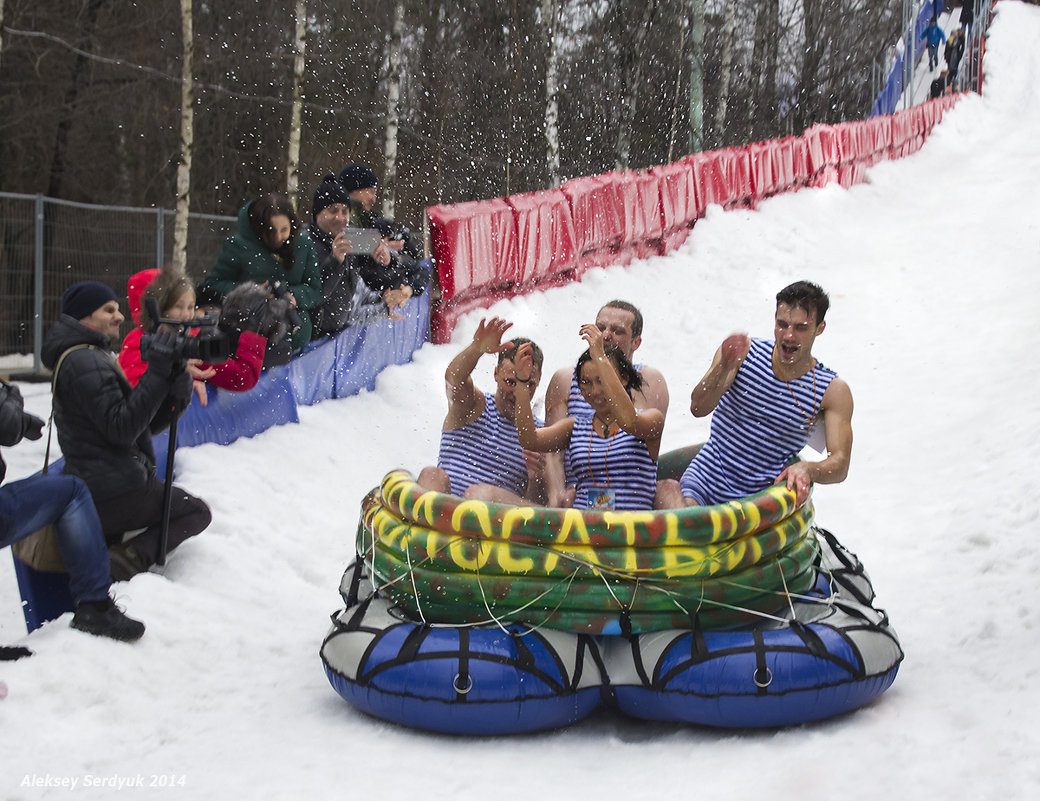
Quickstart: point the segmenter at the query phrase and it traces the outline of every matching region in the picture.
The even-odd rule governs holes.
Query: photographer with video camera
[[[135,387],[130,386],[110,349],[124,320],[117,298],[109,287],[93,280],[71,285],[62,296],[61,316],[43,339],[43,365],[55,372],[53,401],[58,440],[65,459],[65,472],[83,479],[91,491],[107,543],[113,580],[126,580],[155,563],[162,527],[164,483],[157,476],[151,435],[164,429],[190,403],[192,381],[179,345],[180,331],[166,326],[160,327],[150,344],[148,366]],[[176,487],[172,487],[168,533],[168,551],[208,527],[211,513],[205,502]],[[144,528],[143,532],[123,543],[124,533]]]
[[[207,402],[205,383],[224,390],[240,392],[252,389],[259,380],[268,340],[278,341],[287,329],[288,302],[271,299],[267,291],[250,282],[239,286],[226,298],[227,315],[216,312],[201,314],[196,313],[196,291],[191,279],[179,270],[168,267],[159,270],[144,270],[132,276],[128,283],[128,300],[133,318],[138,324],[124,339],[118,361],[131,385],[135,386],[148,367],[142,353],[162,320],[170,320],[187,324],[194,341],[186,343],[191,351],[186,368],[194,381],[196,394],[204,407]],[[153,303],[158,311],[157,317],[149,309]]]
[[[322,282],[316,254],[309,236],[302,230],[290,201],[284,194],[268,193],[250,202],[239,211],[238,231],[225,241],[215,263],[204,280],[205,285],[212,287],[226,297],[237,285],[249,281],[266,286],[276,299],[280,292],[283,299],[289,302],[297,316],[298,324],[287,337],[289,349],[295,353],[311,339],[312,325],[309,311],[322,300]],[[266,365],[273,363],[269,357]]]

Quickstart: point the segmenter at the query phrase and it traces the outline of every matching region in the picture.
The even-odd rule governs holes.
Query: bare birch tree
[[[632,141],[632,131],[642,78],[642,70],[645,57],[644,44],[658,6],[657,0],[644,0],[636,6],[641,6],[641,11],[636,17],[636,9],[620,2],[618,10],[626,23],[632,22],[625,25],[620,50],[622,93],[616,143],[616,169],[627,169],[629,165]]]
[[[559,87],[557,28],[559,16],[559,2],[555,0],[541,0],[541,24],[545,42],[546,63],[545,82],[545,110],[544,131],[546,146],[546,163],[549,185],[554,188],[561,185],[559,131],[558,127],[559,107],[558,97]]]
[[[294,207],[297,206],[297,199],[299,191],[299,171],[302,119],[302,87],[305,70],[305,49],[307,10],[306,0],[296,0],[295,11],[294,61],[293,70],[292,97],[288,151],[286,192]]]
[[[690,98],[688,152],[693,153],[701,151],[704,146],[704,129],[703,118],[704,96],[704,63],[705,5],[704,0],[690,0],[691,34],[691,43],[689,59],[690,71]]]
[[[724,20],[722,30],[722,52],[719,73],[719,89],[714,126],[714,137],[716,145],[722,145],[726,124],[727,109],[730,87],[730,81],[733,59],[733,43],[735,26],[736,0],[725,0]]]
[[[394,219],[397,182],[398,133],[399,129],[401,82],[402,78],[402,45],[405,13],[404,0],[396,0],[389,44],[388,61],[387,110],[385,130],[384,156],[385,162],[382,198],[382,213],[385,218]]]
[[[182,39],[180,142],[176,179],[176,206],[172,262],[175,268],[182,270],[186,269],[189,214],[192,153],[194,136],[193,117],[194,89],[193,79],[194,47],[192,0],[180,0]]]

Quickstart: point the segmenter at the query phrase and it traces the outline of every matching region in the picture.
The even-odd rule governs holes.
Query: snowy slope
[[[639,360],[663,368],[673,395],[664,448],[704,438],[707,423],[689,416],[687,396],[724,336],[734,330],[770,335],[774,293],[791,279],[814,278],[832,293],[832,311],[814,352],[849,382],[856,401],[853,467],[846,483],[815,490],[818,520],[864,560],[908,654],[895,684],[875,705],[834,721],[777,732],[732,732],[639,722],[605,713],[556,734],[472,740],[422,734],[363,717],[330,690],[317,655],[351,550],[359,500],[391,467],[419,468],[435,459],[443,369],[459,345],[423,347],[413,364],[387,369],[374,392],[301,410],[302,422],[227,447],[205,446],[178,453],[182,484],[209,500],[215,514],[212,528],[173,554],[163,575],[149,573],[115,588],[126,609],[149,624],[143,641],[128,647],[71,631],[65,618],[25,638],[8,614],[18,595],[8,575],[0,583],[4,641],[22,640],[37,652],[33,658],[0,666],[11,692],[1,703],[0,798],[69,798],[69,790],[32,784],[78,782],[75,798],[121,798],[131,790],[83,785],[119,779],[175,785],[132,790],[137,795],[199,799],[389,798],[686,797],[796,801],[839,798],[1034,799],[1040,789],[1037,679],[1040,675],[1040,556],[1036,504],[1040,481],[1040,379],[1036,370],[1040,300],[1040,82],[1040,8],[1001,0],[988,47],[986,95],[962,99],[914,157],[873,167],[867,183],[846,191],[835,186],[774,198],[755,212],[712,210],[678,254],[589,274],[582,283],[495,307],[543,345],[549,367],[571,362],[581,349],[577,328],[612,296],[633,300],[648,318]],[[11,479],[35,470],[43,452],[34,445],[5,450]],[[25,386],[31,408],[46,410],[46,388]],[[456,344],[473,332],[471,317],[458,328]],[[490,369],[476,379],[489,387]]]

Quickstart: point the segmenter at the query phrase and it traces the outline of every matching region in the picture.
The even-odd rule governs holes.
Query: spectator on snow
[[[354,254],[345,233],[350,221],[350,196],[335,175],[328,174],[313,195],[312,220],[308,230],[316,251],[322,280],[322,300],[311,312],[315,338],[335,334],[352,325],[361,325],[381,319],[403,319],[398,311],[412,294],[412,288],[405,284],[377,293],[366,285],[360,274],[362,260],[367,257]],[[373,257],[389,260],[390,252],[386,243],[382,241]]]
[[[351,217],[354,227],[378,229],[390,248],[388,259],[381,256],[364,259],[361,266],[361,276],[370,288],[380,293],[407,284],[415,295],[421,295],[430,281],[430,262],[417,260],[423,255],[406,229],[396,223],[378,216],[373,211],[377,198],[378,179],[373,171],[365,165],[355,163],[347,166],[340,172],[339,179],[350,198]]]
[[[947,85],[947,77],[948,73],[945,69],[940,75],[930,83],[929,99],[935,99],[941,97],[945,94]]]
[[[922,33],[920,39],[926,40],[929,54],[929,71],[934,70],[938,64],[938,50],[940,42],[946,42],[946,36],[938,25],[936,16],[933,15],[930,23]]]
[[[295,310],[295,327],[288,340],[289,349],[296,352],[311,339],[312,325],[309,311],[321,301],[321,277],[313,244],[309,236],[301,229],[289,199],[280,193],[270,193],[253,200],[240,210],[237,233],[227,239],[204,282],[225,296],[240,283],[252,281],[265,286],[277,296],[284,296]]]
[[[527,381],[532,393],[541,376],[542,352],[528,339],[518,338],[502,343],[502,335],[512,324],[497,317],[489,321],[481,320],[471,342],[449,364],[445,373],[448,409],[443,425],[437,466],[423,468],[417,481],[423,488],[470,498],[494,499],[494,493],[504,493],[508,498],[536,501],[541,495],[543,461],[537,454],[523,450],[519,443],[516,423],[518,378],[515,359],[521,343],[529,349]],[[498,362],[494,372],[496,387],[494,394],[477,390],[472,379],[472,373],[483,354],[495,354]]]
[[[109,350],[123,320],[115,294],[103,283],[88,281],[71,285],[62,296],[61,316],[45,336],[42,350],[43,364],[53,371],[61,355],[66,355],[54,384],[53,404],[59,444],[66,460],[65,472],[85,480],[94,501],[109,550],[112,579],[122,581],[146,570],[155,561],[159,544],[163,510],[164,483],[156,475],[156,464],[151,435],[162,430],[191,401],[192,381],[176,348],[177,333],[164,327],[154,337],[147,369],[135,387],[131,387]],[[168,531],[169,551],[206,528],[212,519],[206,503],[173,486]],[[124,543],[124,533],[144,529]]]
[[[962,58],[965,46],[963,29],[959,29],[950,35],[945,48],[944,55],[948,70],[947,85],[954,89],[960,62]]]
[[[974,22],[976,15],[976,0],[963,0],[959,19],[966,38],[970,36],[970,29]]]
[[[206,384],[231,391],[247,391],[255,386],[261,373],[269,332],[277,340],[277,328],[272,332],[265,328],[263,333],[258,332],[268,303],[268,293],[250,281],[233,289],[225,302],[230,308],[244,305],[249,309],[257,302],[256,314],[247,319],[244,327],[233,328],[222,318],[220,328],[205,334],[223,333],[229,340],[231,355],[225,362],[209,364],[193,359],[188,360],[187,367],[202,405],[207,405]],[[134,321],[139,324],[125,337],[118,360],[131,385],[135,386],[148,367],[141,354],[141,341],[144,334],[154,334],[159,325],[148,310],[146,301],[153,300],[162,318],[186,321],[196,317],[196,294],[194,285],[185,273],[171,268],[160,270],[146,270],[132,276],[128,284],[128,301]],[[271,299],[269,303],[287,306],[287,301]],[[244,304],[237,302],[242,295],[253,297]]]
[[[69,577],[69,586],[76,608],[71,627],[93,634],[124,641],[135,641],[143,635],[145,628],[143,624],[126,616],[110,597],[110,565],[100,521],[86,484],[74,475],[52,473],[36,475],[0,486],[0,548],[15,544],[47,525],[55,523],[58,546]],[[16,386],[0,381],[0,445],[12,446],[24,439],[39,440],[45,421],[24,411],[22,397]],[[0,646],[0,660],[15,659],[32,654],[27,648]],[[0,456],[0,483],[5,476],[6,466]]]

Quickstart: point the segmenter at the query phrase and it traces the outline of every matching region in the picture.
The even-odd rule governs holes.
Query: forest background
[[[899,36],[901,0],[323,0],[0,0],[0,190],[82,202],[172,208],[177,200],[181,145],[185,14],[190,17],[192,144],[187,202],[192,212],[233,215],[245,201],[268,189],[299,191],[301,217],[309,218],[310,194],[323,175],[355,160],[369,164],[383,177],[384,211],[416,228],[425,207],[549,188],[570,177],[667,163],[692,152],[801,132],[812,123],[865,118],[872,102],[871,67]],[[704,101],[691,104],[691,73]],[[702,113],[699,138],[690,130]]]

